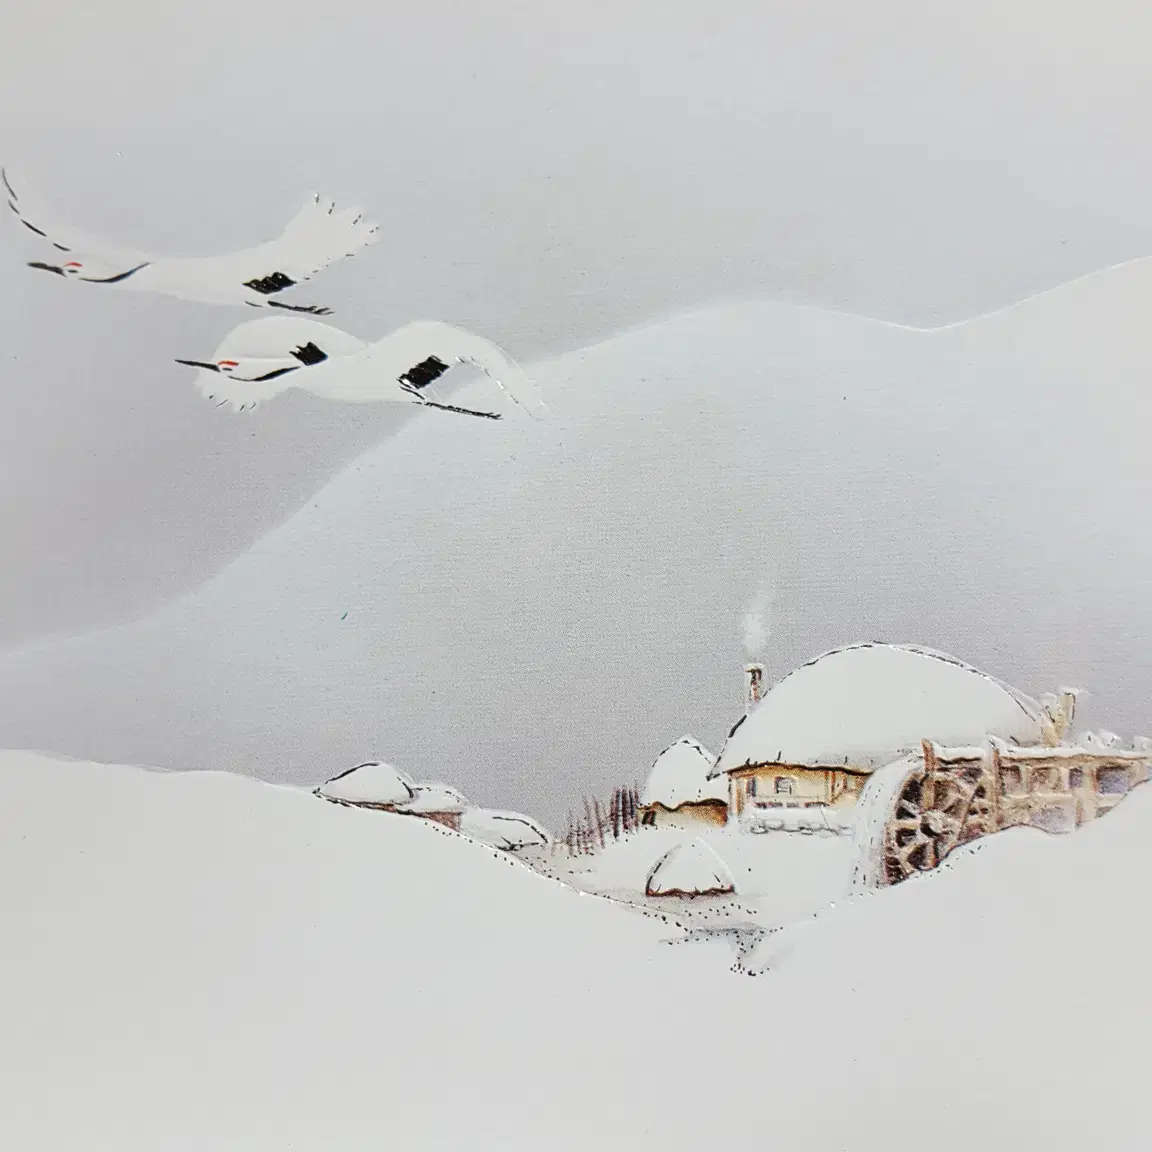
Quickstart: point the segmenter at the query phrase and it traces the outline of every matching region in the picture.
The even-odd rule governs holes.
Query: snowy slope
[[[180,767],[227,767],[291,783],[313,783],[358,760],[382,756],[421,777],[450,779],[478,804],[525,810],[558,827],[583,794],[641,781],[656,749],[689,730],[715,748],[743,709],[742,608],[765,579],[776,589],[767,664],[773,680],[821,651],[858,640],[911,641],[949,652],[1033,694],[1065,681],[1089,688],[1081,720],[1127,732],[1146,727],[1146,686],[1152,679],[1152,603],[1146,595],[1149,560],[1147,428],[1152,425],[1152,346],[1146,335],[1152,264],[1114,269],[973,323],[929,333],[783,304],[741,305],[681,316],[532,368],[561,428],[421,417],[354,463],[306,508],[204,587],[136,624],[15,654],[0,662],[0,743]]]
[[[753,911],[757,922],[769,928],[811,916],[839,900],[848,885],[856,855],[851,837],[774,832],[754,836],[732,826],[693,828],[643,827],[620,841],[609,840],[605,848],[590,855],[568,856],[562,851],[544,862],[547,872],[584,891],[605,894],[633,903],[643,902],[647,878],[655,864],[674,847],[698,838],[712,847],[736,882],[741,908]]]
[[[658,942],[674,929],[547,881],[514,861],[422,821],[320,803],[312,796],[223,774],[172,775],[6,754],[0,760],[0,913],[6,930],[0,962],[0,1144],[30,1152],[71,1148],[109,1152],[261,1152],[284,1149],[527,1152],[601,1148],[672,1151],[764,1145],[766,1125],[776,1145],[814,1152],[914,1152],[929,1131],[934,1151],[1144,1147],[1146,1047],[1151,1004],[1145,889],[1152,848],[1152,790],[1140,789],[1111,815],[1068,838],[1010,832],[957,855],[951,869],[838,906],[807,926],[769,936],[754,961],[769,970],[757,979],[731,973],[721,941],[667,948]],[[667,1092],[704,1053],[717,1081],[692,1097]]]

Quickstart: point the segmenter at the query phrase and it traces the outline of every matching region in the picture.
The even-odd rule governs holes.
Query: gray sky
[[[528,361],[679,308],[735,298],[801,299],[924,325],[964,317],[1101,266],[1152,251],[1152,152],[1146,139],[1152,75],[1146,63],[1152,12],[1140,4],[854,4],[518,3],[153,3],[113,0],[104,5],[10,2],[0,20],[0,104],[4,161],[83,227],[156,251],[215,252],[274,234],[312,187],[364,205],[384,223],[384,243],[309,287],[356,334],[370,338],[411,317],[436,317],[477,328]],[[22,266],[40,253],[13,221],[0,229],[0,302],[5,318],[0,523],[0,644],[129,616],[199,582],[306,500],[328,476],[387,431],[387,414],[285,398],[247,421],[211,410],[171,358],[206,356],[244,313],[71,285]]]

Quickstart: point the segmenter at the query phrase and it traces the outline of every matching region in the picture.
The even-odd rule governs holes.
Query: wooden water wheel
[[[994,831],[996,827],[994,783],[984,760],[940,761],[931,745],[925,741],[923,761],[906,776],[898,792],[885,831],[883,857],[884,878],[888,884],[898,883],[915,873],[934,869],[956,847]]]

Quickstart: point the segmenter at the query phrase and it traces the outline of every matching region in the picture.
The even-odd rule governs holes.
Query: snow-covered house
[[[711,772],[712,780],[726,780],[730,820],[750,806],[853,806],[870,774],[877,768],[919,750],[924,739],[952,745],[981,744],[991,735],[1019,747],[1057,744],[1071,718],[1075,695],[1069,692],[1041,704],[958,659],[920,647],[867,643],[827,652],[781,679],[759,698],[760,681],[750,678],[747,712],[732,729]]]
[[[467,808],[460,816],[459,831],[467,837],[506,851],[529,847],[544,847],[550,843],[549,835],[541,825],[531,818],[520,813],[476,808]]]
[[[397,805],[394,810],[402,814],[416,816],[431,820],[456,831],[460,830],[462,813],[469,807],[465,797],[455,789],[443,784],[427,782],[415,784],[415,794],[411,800]]]
[[[408,775],[390,764],[378,761],[359,764],[336,775],[314,790],[314,794],[333,803],[396,812],[400,806],[412,803],[416,797],[417,787]]]
[[[641,824],[680,827],[692,827],[702,824],[723,825],[727,818],[727,782],[722,778],[708,779],[716,759],[692,736],[684,736],[660,753],[652,765],[640,798]]]
[[[735,884],[730,870],[713,848],[703,840],[696,839],[676,844],[655,863],[646,879],[645,894],[649,896],[673,896],[692,897],[706,895],[729,894],[735,892]]]

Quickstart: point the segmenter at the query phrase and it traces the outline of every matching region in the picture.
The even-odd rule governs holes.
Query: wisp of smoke
[[[746,609],[743,620],[743,644],[746,655],[751,658],[761,655],[767,647],[771,628],[771,608],[776,593],[768,583],[760,585]]]

